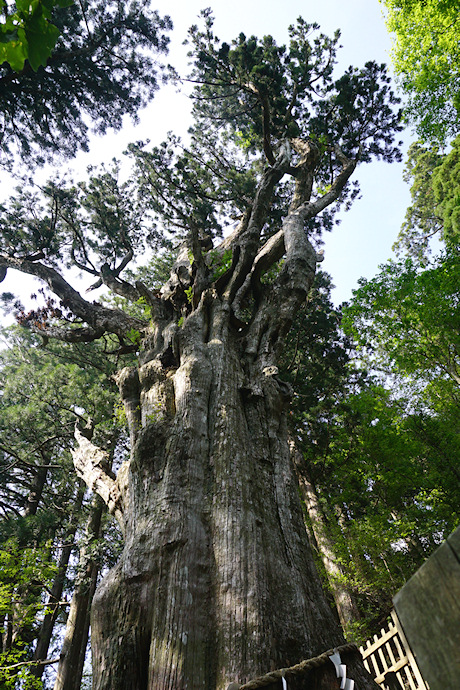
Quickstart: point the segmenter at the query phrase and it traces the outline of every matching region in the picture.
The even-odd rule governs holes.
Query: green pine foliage
[[[50,594],[55,579],[62,576],[64,589],[70,602],[73,581],[79,570],[68,566],[61,572],[58,566],[64,550],[70,544],[75,558],[82,539],[89,502],[74,471],[70,451],[76,422],[84,417],[93,419],[98,442],[109,449],[116,442],[117,463],[123,458],[123,433],[114,426],[115,384],[110,385],[110,376],[115,370],[115,363],[100,345],[68,346],[53,342],[47,349],[43,348],[40,338],[21,328],[15,327],[1,333],[6,347],[0,351],[1,386],[0,391],[0,668],[0,686],[7,688],[42,688],[41,681],[33,675],[30,663],[44,617],[49,613],[55,617],[56,635],[65,620],[67,609],[60,603],[51,603]],[[92,544],[95,557],[103,564],[112,563],[116,556],[119,536],[112,532],[110,547]]]
[[[35,0],[30,2],[16,2],[16,14],[10,10],[10,3],[1,2],[7,13],[7,22],[3,24],[0,45],[0,103],[0,164],[9,167],[12,153],[19,151],[23,161],[40,164],[52,155],[73,156],[79,149],[88,150],[88,120],[96,132],[103,133],[110,127],[119,129],[126,114],[137,120],[138,112],[153,96],[158,87],[159,71],[154,55],[166,52],[168,40],[165,34],[172,26],[168,17],[161,19],[146,0],[125,3],[100,0],[87,0],[69,5],[65,0]],[[18,18],[13,29],[9,26],[17,14]]]

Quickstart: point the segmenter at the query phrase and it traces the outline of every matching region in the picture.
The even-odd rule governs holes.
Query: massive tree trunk
[[[204,11],[205,30],[190,29],[196,102],[190,149],[173,136],[150,153],[137,145],[132,150],[139,187],[154,217],[153,233],[144,233],[147,242],[155,238],[157,222],[167,230],[176,227],[185,239],[169,281],[155,294],[139,281],[132,285],[120,276],[142,242],[144,220],[137,209],[133,215],[122,210],[131,203],[115,192],[106,208],[89,210],[99,192],[76,204],[71,221],[66,205],[53,197],[53,213],[65,227],[57,242],[66,241],[71,262],[97,279],[92,288],[103,284],[127,300],[150,306],[152,322],[83,298],[47,259],[47,251],[0,252],[0,267],[20,270],[44,281],[61,302],[20,315],[21,322],[45,336],[72,342],[90,342],[108,333],[118,338],[120,356],[141,348],[138,366],[120,371],[117,378],[130,429],[132,454],[114,477],[106,455],[78,430],[74,464],[80,477],[99,494],[119,522],[126,542],[119,564],[102,580],[93,600],[92,627],[95,690],[222,690],[231,682],[241,683],[272,669],[292,665],[342,643],[341,633],[319,583],[308,546],[288,445],[285,414],[291,389],[278,378],[277,357],[299,305],[305,300],[314,278],[317,256],[306,235],[332,226],[333,208],[319,221],[320,212],[355,197],[347,184],[357,164],[376,155],[390,161],[399,154],[392,141],[399,126],[383,67],[370,63],[360,72],[350,69],[342,79],[331,83],[336,41],[320,35],[311,45],[307,37],[313,27],[299,19],[288,51],[266,38],[260,44],[241,35],[231,48],[213,36],[211,11]],[[339,687],[330,661],[321,671],[312,671],[306,684],[322,690]],[[362,689],[376,687],[351,652],[348,674]],[[220,245],[214,246],[212,236],[235,217],[240,219]],[[266,161],[256,160],[255,150],[262,145]]]
[[[95,595],[92,617],[93,683],[97,690],[207,688],[224,688],[233,680],[241,683],[270,670],[292,665],[343,642],[315,571],[304,528],[295,477],[289,455],[285,415],[288,387],[278,379],[276,367],[260,367],[260,358],[244,353],[239,332],[230,326],[226,304],[214,296],[212,301],[205,298],[180,329],[176,327],[173,342],[177,344],[176,364],[164,367],[155,353],[155,343],[143,353],[138,370],[122,370],[119,379],[134,442],[132,457],[120,472],[111,490],[113,513],[123,509],[125,548],[119,564],[104,578]],[[88,445],[81,436],[82,450],[88,458]]]
[[[317,257],[305,234],[304,223],[336,198],[355,166],[345,159],[334,187],[316,202],[304,201],[311,189],[303,176],[281,231],[258,250],[258,239],[272,191],[288,161],[283,151],[277,165],[263,173],[251,215],[244,219],[237,233],[219,248],[232,247],[233,264],[226,274],[208,288],[205,278],[207,270],[197,236],[192,234],[192,266],[187,258],[191,250],[181,252],[168,282],[157,296],[142,289],[153,309],[153,327],[145,332],[138,366],[119,371],[118,382],[130,430],[132,453],[115,478],[109,473],[107,457],[77,430],[78,447],[73,456],[78,474],[101,495],[119,522],[126,540],[119,564],[102,580],[95,594],[91,616],[94,690],[223,690],[231,682],[242,683],[271,670],[292,665],[343,643],[343,638],[317,577],[303,522],[296,478],[290,459],[285,414],[291,391],[278,377],[275,357],[297,309],[306,297],[314,277]],[[363,688],[375,687],[354,654],[347,661],[350,676]],[[333,664],[317,672],[315,688],[337,688]],[[259,278],[284,253],[284,265],[271,285],[261,286]],[[302,165],[313,164],[317,152],[306,145]],[[119,291],[127,288],[113,278],[110,286]]]

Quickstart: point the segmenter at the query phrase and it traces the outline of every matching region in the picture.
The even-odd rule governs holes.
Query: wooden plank
[[[382,647],[379,647],[379,649],[377,651],[378,654],[380,659],[383,671],[383,674],[385,674],[388,669],[388,665],[386,661],[385,657],[383,653]]]
[[[386,642],[385,645],[386,650],[391,663],[391,667],[395,666],[396,662],[392,647],[390,643],[391,642]]]
[[[452,549],[457,558],[460,562],[460,526],[448,537],[447,541],[449,545]]]
[[[394,600],[395,608],[410,646],[415,656],[422,675],[430,685],[431,690],[442,690],[459,687],[460,669],[460,564],[458,554],[460,535],[454,532],[447,542],[443,543],[397,594]]]
[[[417,690],[417,688],[415,684],[411,673],[410,672],[410,668],[407,664],[404,668],[404,672],[405,674],[411,690]]]
[[[380,638],[377,633],[373,637],[373,642],[367,639],[365,648],[363,644],[359,649],[366,668],[378,684],[384,684],[385,676],[390,671],[396,673],[403,687],[410,686],[410,690],[427,690],[398,620],[396,614],[392,611],[392,619],[388,624],[388,630],[380,629]]]
[[[400,651],[401,647],[399,637],[407,655],[406,659],[412,670],[416,679],[418,686],[421,690],[426,690],[427,687],[419,669],[415,658],[405,636],[399,620],[395,611],[393,610],[391,614],[392,619],[398,631],[398,635],[395,640]]]
[[[401,642],[400,641],[399,636],[395,636],[394,640],[396,649],[398,654],[400,658],[405,658],[406,660],[406,655],[401,646]],[[392,618],[393,616],[393,611],[392,613]]]
[[[379,675],[380,671],[376,662],[375,656],[373,653],[369,655],[368,659],[372,664],[374,671],[370,671],[370,673],[375,676],[374,677]]]
[[[401,671],[407,664],[407,657],[405,657],[400,660],[393,666],[392,666],[385,671],[385,673],[380,674],[374,677],[375,682],[379,684],[381,684],[384,680],[384,675],[390,671],[397,672]]]
[[[401,670],[397,673],[397,677],[399,681],[402,688],[404,688],[404,678]]]

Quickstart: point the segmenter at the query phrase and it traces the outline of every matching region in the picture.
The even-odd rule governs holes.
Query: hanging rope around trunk
[[[299,676],[314,668],[320,667],[326,663],[334,652],[345,653],[359,653],[357,645],[353,643],[346,644],[329,650],[316,657],[303,661],[298,664],[288,668],[283,668],[267,673],[242,685],[235,683],[231,683],[226,690],[257,690],[280,680],[284,677],[289,678],[289,676]]]

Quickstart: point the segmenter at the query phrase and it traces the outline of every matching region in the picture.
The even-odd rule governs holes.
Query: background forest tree
[[[460,57],[458,37],[460,32],[460,21],[457,0],[450,0],[381,0],[387,11],[386,18],[389,31],[394,32],[395,40],[393,55],[394,65],[402,88],[408,99],[406,110],[408,121],[415,124],[419,136],[426,141],[437,141],[442,144],[458,133],[460,100],[459,88],[460,78]]]

